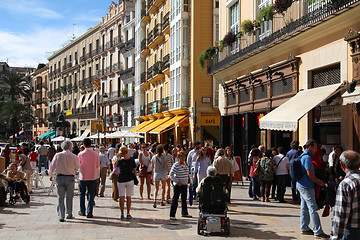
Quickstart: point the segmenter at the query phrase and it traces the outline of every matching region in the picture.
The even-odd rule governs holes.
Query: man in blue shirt
[[[324,182],[316,178],[314,171],[314,167],[312,161],[312,155],[316,152],[317,148],[317,143],[313,140],[308,140],[305,146],[306,150],[301,158],[302,172],[304,175],[297,183],[297,187],[300,194],[301,201],[300,224],[301,233],[305,235],[313,235],[317,238],[322,239],[329,239],[329,235],[328,235],[323,232],[319,216],[317,212],[318,208],[315,197],[314,183],[324,187]],[[309,229],[310,218],[313,226],[313,230]]]
[[[301,153],[298,149],[299,145],[299,141],[295,140],[293,141],[292,141],[290,145],[291,149],[291,150],[287,152],[286,156],[289,160],[290,161],[295,158],[296,158],[301,155]],[[292,198],[294,202],[298,202],[300,198],[298,191],[297,193],[296,184],[296,180],[291,178],[291,182]]]

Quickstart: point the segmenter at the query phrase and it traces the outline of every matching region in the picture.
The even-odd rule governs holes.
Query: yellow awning
[[[166,118],[158,119],[152,123],[137,131],[139,133],[146,133],[157,127],[162,124],[170,120],[173,117],[164,117]]]
[[[150,131],[152,132],[149,133],[158,134],[162,132],[169,127],[177,123],[182,121],[183,119],[187,117],[187,115],[179,115],[181,116],[176,116],[171,118],[170,120],[166,122],[161,125],[160,125],[156,128]]]
[[[152,123],[153,122],[155,121],[153,120],[148,120],[146,121],[145,121],[136,126],[129,131],[133,132],[137,132],[137,130],[139,130],[144,127]]]

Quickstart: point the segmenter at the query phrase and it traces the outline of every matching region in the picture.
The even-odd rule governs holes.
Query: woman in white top
[[[228,146],[228,147],[225,148],[225,156],[232,164],[235,170],[234,174],[233,175],[234,178],[235,172],[239,171],[239,167],[236,161],[233,156],[232,149],[232,148]],[[227,198],[227,202],[230,203],[231,193],[231,185],[228,190]]]
[[[147,151],[147,147],[144,143],[141,147],[141,150],[138,157],[139,158],[140,168],[139,175],[140,181],[140,185],[139,189],[140,193],[140,200],[144,199],[143,198],[143,191],[145,179],[146,181],[146,182],[148,198],[150,201],[151,187],[151,180],[152,172],[151,161],[150,161],[152,156],[150,155],[152,154]]]

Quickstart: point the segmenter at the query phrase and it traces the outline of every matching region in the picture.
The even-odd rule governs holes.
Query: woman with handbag
[[[146,181],[148,198],[150,201],[151,187],[151,178],[152,174],[151,161],[150,163],[151,157],[151,153],[147,151],[147,147],[145,143],[141,145],[141,150],[138,157],[139,159],[140,168],[139,172],[140,184],[139,190],[140,194],[140,200],[144,199],[143,198],[143,193],[144,185],[145,179]]]
[[[155,181],[154,202],[153,206],[154,208],[158,207],[156,202],[159,189],[160,181],[161,183],[161,206],[165,206],[165,189],[166,181],[168,177],[169,171],[167,163],[167,159],[165,155],[163,153],[163,148],[162,144],[159,144],[156,148],[156,155],[153,156],[151,160],[152,168],[154,171],[154,175],[153,180]]]
[[[121,219],[125,219],[124,210],[125,196],[126,198],[127,215],[126,218],[129,219],[133,218],[130,214],[131,202],[131,198],[134,194],[134,178],[136,178],[136,165],[134,160],[128,156],[128,149],[126,146],[122,146],[119,151],[119,158],[116,163],[116,165],[119,169],[118,182],[118,186],[120,201],[119,206],[120,204]]]

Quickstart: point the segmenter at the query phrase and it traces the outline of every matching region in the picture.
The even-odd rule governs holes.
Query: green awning
[[[44,139],[49,137],[50,136],[51,138],[51,135],[55,135],[55,131],[49,131],[39,136],[38,139]]]

